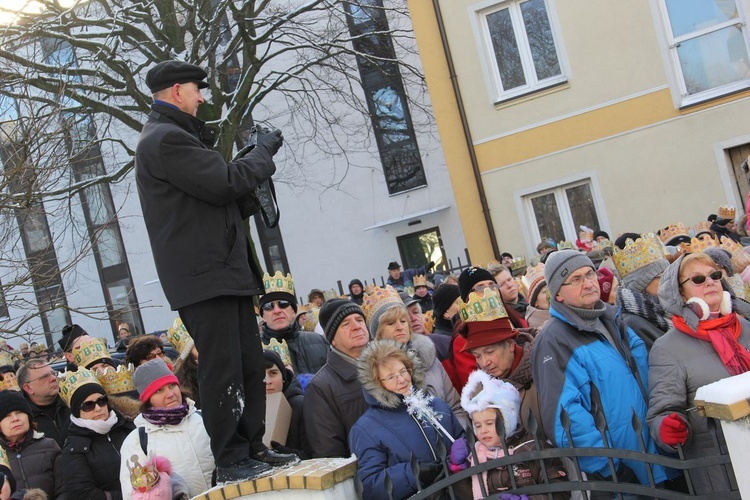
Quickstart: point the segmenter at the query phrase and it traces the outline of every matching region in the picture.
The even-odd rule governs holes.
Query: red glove
[[[672,446],[679,444],[684,444],[688,437],[688,428],[686,423],[683,418],[674,413],[672,413],[664,418],[660,424],[659,433],[661,441],[665,444]]]

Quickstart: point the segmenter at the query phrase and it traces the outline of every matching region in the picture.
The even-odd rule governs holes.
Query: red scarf
[[[735,313],[717,318],[700,321],[696,332],[692,331],[681,316],[673,316],[672,320],[676,328],[681,332],[698,339],[710,343],[731,375],[737,375],[750,371],[750,352],[736,341],[741,333],[741,325]]]

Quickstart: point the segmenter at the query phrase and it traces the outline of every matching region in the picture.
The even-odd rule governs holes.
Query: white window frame
[[[655,0],[657,5],[670,69],[673,77],[671,80],[676,88],[679,98],[678,107],[685,107],[727,95],[750,87],[750,78],[706,90],[689,96],[677,50],[680,43],[732,26],[740,26],[747,49],[750,55],[750,40],[746,26],[747,20],[743,6],[744,1],[734,0],[738,10],[739,18],[722,23],[677,37],[672,36],[672,29],[668,11],[665,0]]]
[[[514,191],[514,197],[517,213],[524,218],[521,222],[522,228],[526,228],[523,233],[528,255],[537,255],[536,248],[541,239],[531,200],[534,197],[554,192],[566,240],[573,242],[578,238],[578,230],[574,225],[567,198],[564,193],[564,189],[585,184],[589,185],[600,228],[605,231],[609,231],[609,222],[596,171],[590,170],[566,177]]]
[[[544,0],[546,10],[555,47],[558,63],[560,67],[560,75],[539,81],[537,78],[527,36],[520,9],[520,4],[527,0],[491,0],[470,6],[470,16],[478,50],[484,62],[482,68],[493,104],[496,104],[567,82],[569,70],[563,53],[561,31],[558,25],[554,7],[554,0]],[[486,16],[503,9],[508,9],[510,14],[527,84],[505,92],[503,87],[487,23]]]

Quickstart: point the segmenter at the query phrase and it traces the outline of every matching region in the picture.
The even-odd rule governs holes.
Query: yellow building
[[[744,213],[748,182],[740,166],[750,152],[750,65],[748,61],[750,0],[639,0],[623,2],[576,0],[409,0],[409,6],[465,235],[473,262],[486,262],[500,251],[532,257],[542,236],[574,241],[580,225],[607,231],[613,240],[619,233],[653,231],[676,221],[692,226],[725,204],[737,206],[737,217]]]

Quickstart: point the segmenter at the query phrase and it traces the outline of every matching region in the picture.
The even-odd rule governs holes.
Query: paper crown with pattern
[[[485,288],[482,297],[476,292],[471,292],[466,303],[459,297],[459,312],[461,319],[465,322],[486,322],[508,317],[507,313],[501,299],[499,291],[491,288]]]
[[[106,394],[111,395],[116,395],[128,392],[137,391],[133,379],[134,368],[132,364],[127,364],[129,366],[121,365],[116,368],[108,366],[104,369],[97,370],[95,376],[104,389]]]
[[[14,372],[11,371],[0,374],[0,390],[12,390],[20,392],[21,390]]]
[[[283,364],[290,367],[293,366],[291,358],[290,351],[287,344],[285,340],[283,340],[280,342],[275,338],[271,338],[270,342],[263,349],[271,350],[280,356]]]
[[[514,272],[516,272],[525,268],[526,268],[526,258],[524,257],[519,257],[512,259],[512,260],[510,264],[510,270]]]
[[[736,214],[736,210],[734,206],[720,206],[717,215],[719,219],[723,219],[734,220]]]
[[[263,276],[263,282],[265,293],[267,294],[275,292],[281,292],[290,294],[295,297],[294,282],[292,276],[288,273],[285,277],[279,270],[272,276],[266,272]]]
[[[750,254],[744,251],[744,247],[730,238],[722,235],[721,240],[720,247],[730,253],[731,257],[732,268],[735,273],[741,273],[750,263]]]
[[[708,221],[702,221],[698,223],[693,227],[694,233],[696,235],[701,234],[699,233],[710,231],[711,223]]]
[[[537,265],[527,268],[521,279],[523,290],[525,291],[524,295],[528,298],[530,293],[539,283],[545,279],[544,274],[544,270],[545,266],[544,263],[538,263]]]
[[[564,240],[557,243],[557,249],[559,250],[572,249],[576,249],[575,245],[571,242],[566,240]]]
[[[88,368],[92,365],[104,359],[112,359],[106,344],[102,339],[97,338],[93,338],[90,340],[81,342],[72,352],[75,364],[80,367]]]
[[[719,247],[719,242],[715,239],[709,234],[704,233],[697,237],[692,237],[687,251],[692,252],[701,252],[706,249],[712,247]]]
[[[141,465],[137,455],[132,455],[126,464],[130,473],[130,480],[132,487],[142,493],[152,490],[156,486],[160,479],[159,471],[151,464]]]
[[[400,297],[398,292],[392,287],[386,284],[386,288],[382,288],[378,286],[373,287],[372,292],[364,295],[363,300],[362,308],[366,318],[367,323],[369,324],[374,315],[379,311],[384,308],[397,305],[404,306],[404,304]]]
[[[679,237],[683,237],[689,239],[688,231],[685,226],[681,223],[671,224],[659,230],[658,233],[659,238],[663,244],[667,245],[673,238]]]
[[[5,450],[1,445],[0,447],[0,465],[4,466],[10,470],[10,465],[8,456]]]
[[[659,260],[665,258],[665,250],[663,245],[659,239],[652,233],[648,233],[643,235],[635,240],[628,238],[623,249],[615,247],[613,251],[613,260],[616,269],[621,279],[628,275],[634,271]]]
[[[303,326],[304,330],[310,332],[314,331],[319,322],[319,317],[320,307],[309,307],[306,313],[305,320]]]
[[[427,287],[428,285],[427,277],[424,275],[415,275],[413,279],[413,284],[414,288],[418,287],[419,286],[423,286]]]
[[[434,323],[435,323],[433,310],[429,310],[423,315],[424,323],[424,328],[427,333],[432,333],[434,329]]]
[[[14,365],[13,356],[11,353],[5,350],[0,350],[0,367],[5,366],[12,366]]]
[[[68,371],[58,375],[58,383],[60,396],[66,404],[69,407],[73,395],[77,389],[87,384],[94,384],[101,386],[96,376],[89,370],[85,368],[79,367],[77,371]]]
[[[174,320],[172,327],[167,329],[167,338],[172,345],[180,354],[180,359],[186,359],[194,346],[194,341],[187,330],[182,321],[179,317]]]

